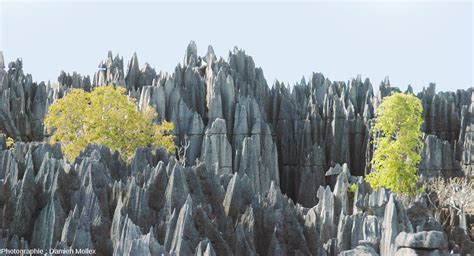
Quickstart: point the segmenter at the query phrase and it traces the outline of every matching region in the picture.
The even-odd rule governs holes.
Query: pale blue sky
[[[227,58],[228,52],[235,46],[242,48],[253,57],[257,66],[261,66],[270,87],[275,79],[292,84],[314,72],[321,72],[331,80],[347,80],[360,74],[363,78],[368,77],[375,86],[388,74],[392,84],[405,89],[407,84],[412,84],[417,92],[430,82],[436,82],[438,91],[473,87],[473,7],[471,2],[377,2],[267,2],[251,3],[247,2],[219,3],[214,2],[174,3],[152,2],[84,2],[66,3],[62,2],[20,3],[0,1],[0,47],[7,62],[21,56],[24,61],[24,68],[36,81],[45,80],[56,81],[61,70],[93,75],[100,61],[106,57],[108,49],[123,56],[126,64],[135,50],[141,67],[146,61],[158,70],[172,72],[178,62],[182,62],[185,49],[190,40],[196,41],[200,55],[204,55],[209,44],[213,45],[216,54]]]

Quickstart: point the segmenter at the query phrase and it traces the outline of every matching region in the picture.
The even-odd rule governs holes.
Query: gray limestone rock
[[[141,75],[139,67],[138,58],[136,53],[134,53],[132,59],[129,61],[127,70],[125,74],[125,80],[127,85],[127,89],[132,91],[136,91],[138,89],[142,86],[146,86],[143,84],[139,84],[140,82],[140,77]]]
[[[425,139],[425,144],[423,148],[419,169],[424,178],[428,178],[432,177],[441,176],[447,177],[460,172],[461,168],[459,161],[456,161],[455,157],[455,153],[453,148],[448,141],[443,141],[434,135],[428,135]]]
[[[317,211],[319,215],[318,217],[319,231],[321,238],[321,243],[324,244],[328,241],[334,236],[335,232],[336,225],[335,227],[334,202],[334,197],[328,185],[325,189],[322,187],[319,188],[317,195],[319,199],[319,203],[315,206]]]
[[[168,181],[164,164],[161,160],[153,170],[149,179],[146,185],[147,196],[149,201],[148,202],[149,207],[157,211],[158,211],[164,206],[165,202],[165,197],[161,197],[165,193]]]
[[[165,196],[165,207],[168,211],[170,213],[177,209],[181,209],[187,199],[189,193],[189,189],[186,183],[186,179],[183,168],[179,165],[175,165],[169,179],[164,196]]]
[[[163,121],[166,116],[166,101],[164,87],[162,86],[150,86],[148,85],[143,87],[141,93],[140,98],[138,104],[141,110],[145,109],[147,106],[151,107],[155,109],[158,115],[158,121]]]
[[[187,47],[184,60],[184,65],[189,66],[193,66],[198,65],[198,60],[199,56],[197,54],[197,46],[194,41],[191,41]]]
[[[75,88],[84,89],[85,91],[89,91],[92,89],[89,75],[84,77],[76,72],[73,72],[72,76],[70,74],[63,71],[62,70],[58,78],[58,82],[60,87],[71,88]]]
[[[346,216],[341,212],[339,219],[339,221],[337,233],[337,251],[340,252],[348,250],[352,248],[351,241],[351,234],[353,227],[352,228],[353,222],[353,216]]]
[[[199,242],[198,246],[197,247],[195,255],[198,256],[216,256],[216,254],[212,246],[211,242],[203,240],[204,241]]]
[[[34,218],[37,213],[37,209],[35,197],[35,190],[34,175],[32,166],[27,168],[27,169],[19,186],[19,193],[15,211],[13,219],[11,226],[12,233],[20,237],[24,237],[28,238],[32,235],[31,230],[33,230],[34,222]]]
[[[396,252],[395,256],[421,256],[441,256],[450,255],[450,254],[436,250],[427,250],[429,251],[422,250],[418,250],[410,248],[402,248]]]
[[[100,255],[158,255],[170,253],[208,255],[330,255],[338,253],[344,255],[388,255],[424,252],[414,247],[395,248],[396,238],[402,231],[413,232],[411,221],[421,231],[441,230],[435,223],[428,223],[425,216],[412,213],[420,207],[404,208],[394,195],[383,189],[374,191],[359,177],[370,171],[373,146],[370,141],[375,136],[370,130],[376,109],[382,99],[398,89],[391,87],[387,78],[374,92],[370,81],[359,76],[346,82],[332,82],[317,72],[292,87],[277,82],[270,88],[252,58],[236,47],[226,60],[218,59],[211,46],[203,59],[198,55],[196,43],[191,42],[186,50],[184,61],[170,74],[158,72],[148,64],[140,67],[135,53],[124,72],[123,59],[109,52],[92,79],[74,72],[60,72],[58,87],[34,82],[32,76],[24,73],[22,60],[11,62],[5,70],[3,56],[0,52],[0,173],[0,248],[21,248],[37,246],[60,248],[95,248]],[[157,122],[170,121],[175,125],[176,145],[184,147],[183,155],[172,156],[159,150],[138,149],[130,164],[123,161],[106,147],[89,145],[77,159],[68,162],[64,159],[59,145],[37,142],[49,140],[42,123],[49,105],[69,92],[70,88],[90,89],[107,84],[126,87],[128,96],[137,99],[140,110],[150,106],[158,112]],[[417,96],[422,100],[425,140],[420,167],[425,176],[469,174],[473,172],[473,89],[436,93],[433,84]],[[404,240],[432,244],[431,235]],[[6,136],[16,140],[15,149],[6,149]],[[358,184],[354,196],[346,190],[352,183]],[[442,247],[430,249],[431,254],[444,253],[444,241]]]
[[[231,179],[227,188],[226,194],[223,203],[224,208],[226,215],[232,217],[235,221],[239,215],[239,214],[243,213],[244,209],[252,202],[254,193],[253,187],[251,181],[246,174],[235,173]]]
[[[339,216],[342,212],[343,215],[348,215],[349,213],[349,201],[348,197],[349,177],[350,175],[346,167],[337,177],[337,180],[334,189],[334,198],[335,216]]]
[[[385,208],[384,220],[382,224],[382,235],[380,245],[380,253],[383,255],[393,255],[397,252],[395,242],[396,238],[399,233],[404,231],[409,232],[413,231],[411,224],[408,219],[402,205],[398,202],[394,195],[395,194],[390,194],[390,198]]]
[[[197,243],[197,232],[194,226],[192,214],[192,200],[189,195],[179,213],[177,221],[176,226],[171,244],[171,253],[175,253],[178,255],[192,255],[192,253],[196,247]]]
[[[441,231],[421,231],[423,232],[412,233],[400,232],[397,236],[395,241],[395,245],[399,248],[405,247],[410,248],[416,249],[433,250],[439,249],[440,250],[445,250],[448,246],[446,234]]]
[[[189,125],[188,131],[189,145],[185,152],[186,162],[186,166],[190,166],[194,165],[201,155],[201,149],[203,141],[204,124],[200,116],[195,112],[193,115],[192,120]]]
[[[57,193],[53,193],[49,199],[45,207],[41,210],[39,215],[35,222],[31,240],[31,244],[32,248],[52,248],[56,241],[60,240],[62,228],[64,224],[65,220],[65,214],[63,209],[59,201]]]
[[[5,67],[4,56],[2,51],[0,51],[0,69],[4,69]]]
[[[324,148],[316,145],[312,147],[310,152],[307,157],[305,166],[302,167],[302,170],[300,186],[298,190],[298,196],[297,201],[301,204],[306,207],[312,207],[318,203],[317,193],[319,186],[325,186],[324,167],[325,165]]]
[[[322,247],[320,239],[320,232],[318,224],[319,213],[315,210],[317,209],[313,207],[313,208],[309,209],[307,213],[304,217],[304,234],[308,244],[308,246],[310,250],[313,255],[318,255]]]
[[[363,222],[366,217],[366,213],[357,213],[352,216],[353,217],[352,221],[351,240],[351,248],[355,248],[359,243],[362,239],[364,235],[363,232]]]
[[[356,248],[349,250],[344,251],[339,254],[339,255],[344,256],[377,256],[380,254],[377,254],[375,250],[371,247],[363,246],[357,246]]]
[[[225,120],[219,118],[214,121],[210,127],[206,130],[204,138],[201,153],[202,151],[202,158],[208,170],[214,170],[216,174],[221,175],[221,174],[232,173],[232,153],[231,146],[228,140],[227,136],[227,132]]]
[[[390,196],[386,189],[382,187],[377,190],[371,192],[368,196],[368,201],[367,205],[369,213],[371,213],[379,217],[384,216],[384,209],[386,209],[386,207],[385,207],[389,200]]]
[[[373,215],[367,215],[364,219],[362,225],[362,239],[358,241],[360,245],[361,240],[365,241],[366,244],[369,243],[375,248],[379,248],[381,236],[382,235],[381,230],[381,220],[377,217]]]

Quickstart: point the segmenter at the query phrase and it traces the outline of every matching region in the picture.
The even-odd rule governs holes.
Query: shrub
[[[421,101],[412,94],[394,93],[393,95],[386,97],[376,111],[376,122],[373,128],[375,139],[375,148],[372,163],[372,168],[376,169],[367,175],[366,179],[373,188],[385,187],[394,192],[411,195],[416,194],[416,183],[418,179],[417,172],[417,166],[421,159],[421,152],[423,144],[421,137],[422,111],[422,106]]]
[[[51,143],[59,142],[66,157],[73,161],[88,144],[100,144],[108,146],[113,151],[117,150],[125,160],[130,160],[136,149],[140,147],[160,147],[170,152],[175,151],[174,137],[171,133],[173,129],[173,124],[165,121],[158,125],[153,123],[157,116],[156,111],[150,107],[139,111],[134,99],[130,99],[125,96],[125,89],[120,87],[104,86],[96,88],[90,93],[80,89],[73,89],[64,97],[58,100],[49,107],[48,113],[44,121],[46,129],[53,134],[50,139]]]
[[[467,178],[463,178],[457,177],[445,179],[439,177],[431,180],[428,184],[428,199],[432,205],[439,209],[446,208],[452,209],[458,213],[460,221],[460,227],[465,230],[467,230],[466,212],[470,204],[474,202],[474,181]]]
[[[355,193],[357,189],[357,185],[358,184],[355,183],[351,184],[348,188],[348,192],[353,193]]]
[[[7,137],[6,142],[7,149],[9,149],[13,148],[13,147],[15,143],[14,139],[10,137]]]

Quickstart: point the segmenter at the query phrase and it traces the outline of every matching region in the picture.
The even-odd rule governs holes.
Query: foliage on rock
[[[15,142],[13,138],[9,137],[6,139],[6,145],[8,149],[13,148]]]
[[[109,86],[96,87],[90,94],[81,89],[73,89],[64,97],[58,100],[49,108],[48,113],[44,121],[46,129],[53,134],[49,142],[54,143],[59,142],[65,154],[69,160],[73,160],[89,144],[99,144],[106,145],[112,150],[117,150],[126,161],[131,158],[137,148],[142,147],[159,147],[171,152],[175,151],[174,137],[171,133],[173,129],[173,124],[165,121],[160,124],[153,124],[158,115],[155,110],[150,107],[138,111],[135,100],[126,96],[124,88]]]
[[[373,130],[376,135],[374,155],[372,161],[372,166],[374,170],[365,178],[375,190],[381,187],[388,188],[394,192],[413,195],[416,191],[416,183],[418,179],[417,172],[417,167],[421,159],[421,151],[423,146],[423,142],[421,138],[422,112],[422,106],[421,101],[412,94],[394,93],[393,95],[386,97],[378,108],[376,113],[377,117]]]
[[[351,184],[348,188],[348,192],[353,193],[355,193],[357,189],[357,185],[358,184],[355,183]]]

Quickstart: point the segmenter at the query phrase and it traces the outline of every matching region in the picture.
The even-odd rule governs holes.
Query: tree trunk
[[[460,219],[460,227],[465,231],[467,231],[467,221],[465,212],[464,207],[461,208]]]

